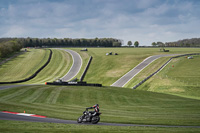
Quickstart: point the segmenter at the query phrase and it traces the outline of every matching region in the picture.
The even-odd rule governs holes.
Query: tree
[[[113,42],[113,47],[120,47],[121,45],[121,43],[119,42]]]
[[[157,43],[156,42],[152,42],[152,46],[155,46],[153,47],[157,46]]]
[[[137,41],[135,41],[134,46],[137,47],[139,46],[139,42]]]
[[[132,42],[130,41],[128,41],[127,45],[130,47],[132,44]]]

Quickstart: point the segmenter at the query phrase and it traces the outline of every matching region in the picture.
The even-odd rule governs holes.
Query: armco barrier
[[[132,88],[135,89],[138,87],[150,78],[157,73],[163,68],[174,58],[178,58],[184,56],[198,55],[200,55],[200,53],[195,53],[193,54],[188,54],[180,55],[172,57],[163,65],[156,71],[143,80]]]
[[[49,58],[48,59],[46,63],[40,68],[32,75],[29,77],[22,80],[15,81],[5,82],[0,82],[0,84],[7,84],[20,83],[25,82],[32,79],[36,76],[37,76],[38,73],[44,68],[48,65],[52,57],[52,50],[51,49],[47,49],[50,50]]]
[[[85,82],[47,82],[44,84],[49,85],[56,85],[69,86],[89,86],[102,87],[102,84],[89,84]]]
[[[88,70],[91,63],[93,57],[91,56],[85,69],[80,79],[81,83],[82,82],[87,72],[87,70]]]

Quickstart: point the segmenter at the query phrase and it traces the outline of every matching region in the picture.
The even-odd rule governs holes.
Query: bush
[[[6,57],[11,54],[15,52],[20,51],[20,50],[22,47],[22,45],[16,41],[6,41],[8,42],[4,42],[0,44],[0,57],[2,58]]]

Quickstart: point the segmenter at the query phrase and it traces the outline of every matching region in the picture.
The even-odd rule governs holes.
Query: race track
[[[21,121],[38,122],[56,123],[75,124],[79,124],[84,125],[82,124],[93,125],[89,123],[77,123],[76,121],[70,120],[65,120],[50,118],[40,118],[36,117],[24,116],[19,115],[11,114],[0,112],[0,119],[3,120],[10,120]],[[179,128],[200,128],[200,126],[181,126],[165,125],[145,125],[141,124],[143,125],[137,124],[128,124],[112,123],[102,123],[100,122],[97,125],[115,126],[132,126],[149,127],[169,127],[167,128],[171,127],[176,128],[174,127]]]
[[[81,68],[82,64],[82,59],[80,55],[76,52],[68,49],[60,49],[63,50],[71,54],[73,61],[73,63],[70,69],[67,73],[66,75],[61,78],[63,82],[64,81],[70,81],[71,80],[77,75]]]
[[[119,79],[114,83],[110,86],[121,87],[125,87],[123,86],[127,83],[135,76],[146,67],[150,64],[157,59],[161,57],[174,56],[179,55],[177,54],[171,54],[167,55],[159,55],[151,56],[147,58],[131,70]]]
[[[26,116],[19,115],[0,112],[0,120],[11,120],[20,121],[39,122],[57,123],[74,124],[79,124],[75,121],[71,120],[65,120],[50,118],[42,118]],[[143,69],[149,64],[155,60],[161,57],[168,56],[175,56],[173,55],[155,55],[157,56],[152,56],[146,59],[138,65],[125,75],[112,85],[112,86],[116,86],[121,87],[127,83],[130,80],[138,73]],[[65,81],[67,81],[71,79],[75,76],[76,76],[80,69],[82,65],[82,60],[79,54],[71,50],[67,50],[63,49],[71,54],[73,59],[73,64],[70,70],[62,79]],[[103,123],[101,122],[96,125],[116,126],[131,126],[150,127],[162,127],[181,128],[200,128],[200,126],[186,126],[168,125],[154,125],[136,124],[129,124],[111,123]],[[21,86],[27,86],[25,85],[7,85],[5,86],[0,86],[0,90],[10,88]],[[84,124],[91,124],[89,123],[81,123]]]

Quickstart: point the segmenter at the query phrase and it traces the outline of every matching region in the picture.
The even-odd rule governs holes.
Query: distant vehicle
[[[188,59],[193,59],[193,56],[189,56]]]
[[[89,49],[85,48],[80,51],[89,51],[87,50]]]

